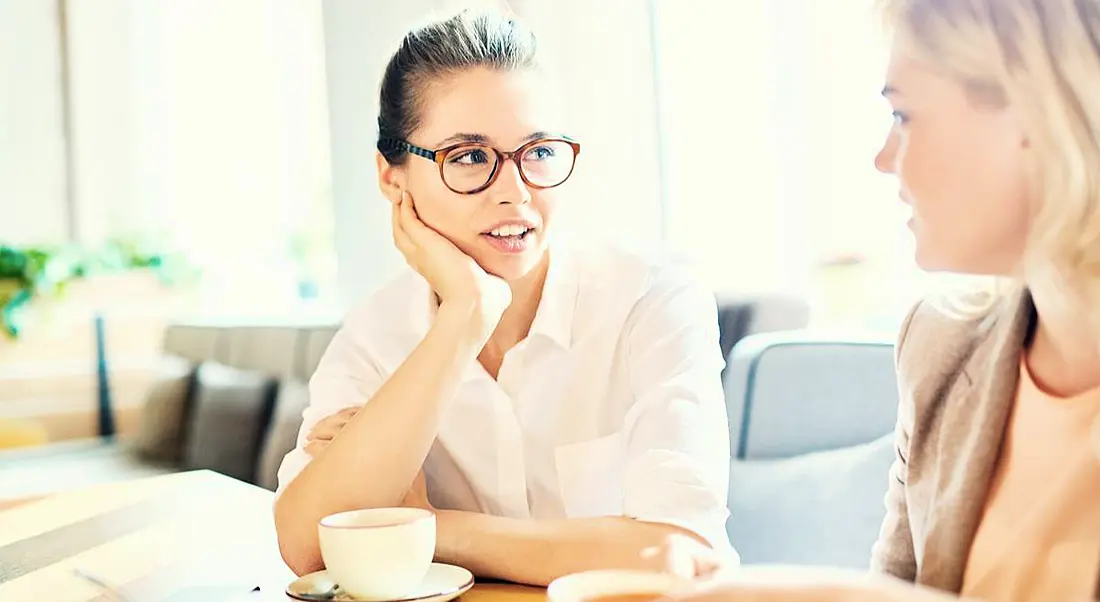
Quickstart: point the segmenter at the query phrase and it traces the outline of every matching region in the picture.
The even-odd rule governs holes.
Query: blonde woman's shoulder
[[[902,324],[897,340],[895,354],[899,370],[914,369],[919,371],[922,366],[930,366],[968,353],[975,340],[980,337],[986,328],[986,323],[993,310],[988,304],[982,306],[982,299],[977,296],[961,298],[938,295],[923,298],[912,307]]]
[[[921,414],[922,399],[929,404],[940,398],[943,391],[959,375],[964,363],[988,331],[988,322],[995,308],[978,297],[954,296],[932,296],[917,302],[906,317],[899,332],[895,349],[895,357],[902,414],[913,418],[913,412]]]

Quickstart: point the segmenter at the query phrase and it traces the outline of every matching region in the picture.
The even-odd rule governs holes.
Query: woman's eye
[[[488,155],[483,149],[475,149],[463,152],[453,157],[449,162],[463,164],[480,164],[488,162]]]
[[[554,156],[554,149],[546,146],[540,146],[529,151],[529,156],[537,160],[543,160],[551,158]]]
[[[895,123],[899,125],[904,125],[908,123],[909,119],[908,115],[901,111],[895,110],[892,113],[893,118]]]

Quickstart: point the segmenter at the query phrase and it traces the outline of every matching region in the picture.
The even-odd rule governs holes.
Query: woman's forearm
[[[515,519],[467,512],[443,510],[437,512],[437,557],[440,561],[464,566],[479,576],[542,586],[563,575],[594,569],[621,568],[652,569],[651,561],[643,557],[642,550],[662,545],[672,534],[680,534],[699,539],[696,535],[678,527],[664,524],[643,522],[623,517],[606,517],[546,520]]]
[[[309,463],[281,494],[275,504],[275,517],[281,551],[288,565],[299,574],[318,569],[322,566],[318,545],[317,522],[328,514],[354,509],[398,505],[418,472],[436,436],[441,414],[461,383],[463,373],[478,354],[483,343],[476,306],[441,306],[431,329],[414,351],[319,456]]]

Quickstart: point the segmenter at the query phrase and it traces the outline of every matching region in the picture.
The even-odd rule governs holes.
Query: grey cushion
[[[212,326],[173,324],[168,327],[164,335],[163,346],[165,353],[185,358],[196,363],[212,359],[218,356],[219,351],[224,345],[222,334],[223,330]]]
[[[724,383],[733,457],[742,459],[791,457],[810,452],[845,447],[871,441],[893,430],[897,408],[897,390],[892,343],[880,340],[843,340],[812,337],[803,331],[752,335],[742,340],[733,350]]]
[[[205,362],[199,366],[195,378],[194,405],[189,425],[185,455],[185,466],[190,469],[210,469],[252,483],[263,434],[269,423],[274,403],[275,382],[265,374],[240,370],[212,362]]]
[[[888,434],[870,443],[786,459],[734,461],[731,466],[728,504],[731,514],[726,530],[745,564],[773,563],[809,565],[826,565],[865,569],[869,567],[870,553],[885,514],[884,500],[889,480],[889,469],[894,459],[893,434]]]
[[[180,357],[166,356],[161,359],[160,368],[144,397],[140,425],[131,446],[134,453],[146,460],[174,464],[181,462],[183,456],[184,434],[194,369],[192,363]]]
[[[295,448],[303,419],[303,412],[309,403],[308,384],[298,380],[287,380],[280,383],[271,424],[264,439],[260,453],[257,469],[255,483],[274,492],[278,484],[277,473],[284,456]]]
[[[299,360],[299,346],[303,343],[309,332],[295,327],[261,326],[239,326],[226,331],[228,354],[227,364],[240,369],[263,372],[279,378],[294,376]]]

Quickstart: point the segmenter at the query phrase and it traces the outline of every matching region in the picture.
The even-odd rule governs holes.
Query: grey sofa
[[[272,489],[279,460],[293,447],[301,421],[301,411],[308,402],[307,382],[336,329],[335,324],[257,324],[181,323],[170,326],[164,335],[161,371],[148,393],[138,434],[123,439],[103,438],[56,443],[37,448],[0,452],[0,499],[46,494],[54,491],[187,469],[209,468]]]
[[[725,379],[732,451],[727,532],[745,564],[772,563],[840,566],[859,569],[869,566],[870,551],[885,513],[884,498],[888,484],[888,470],[894,458],[893,430],[896,418],[897,394],[892,343],[887,340],[848,340],[813,336],[805,332],[783,332],[748,336],[734,347]]]

